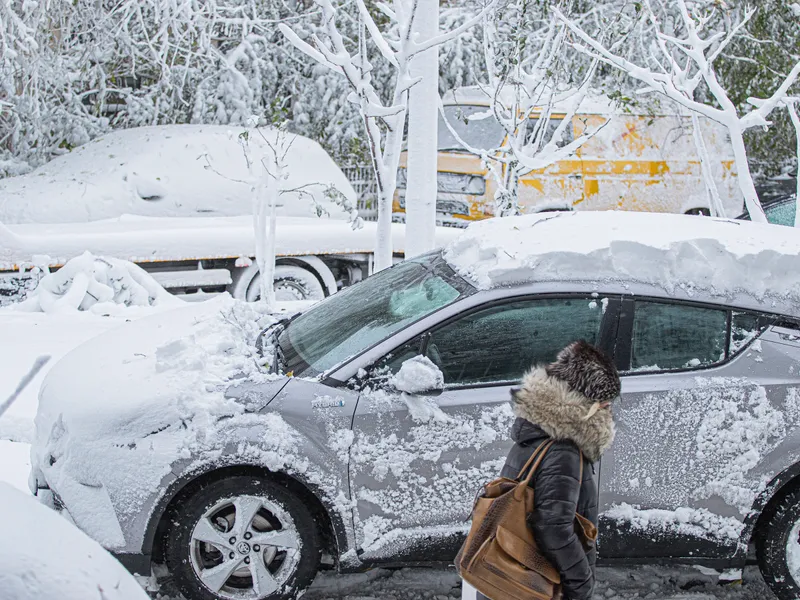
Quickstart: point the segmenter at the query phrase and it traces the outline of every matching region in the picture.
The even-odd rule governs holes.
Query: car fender
[[[352,420],[358,395],[348,390],[330,388],[314,381],[291,378],[277,395],[256,414],[249,414],[245,423],[231,420],[232,425],[220,427],[215,434],[226,441],[209,452],[178,461],[159,487],[161,494],[149,504],[154,507],[143,527],[145,531],[141,544],[141,552],[148,555],[152,552],[159,526],[172,504],[190,484],[229,470],[244,470],[252,473],[291,479],[317,500],[330,519],[339,557],[354,555],[355,541],[348,481],[349,444]],[[266,437],[275,434],[265,423],[271,423],[276,434],[291,431],[291,447],[278,453],[262,442]]]

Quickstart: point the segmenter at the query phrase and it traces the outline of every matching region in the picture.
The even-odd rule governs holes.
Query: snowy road
[[[604,568],[598,569],[598,584],[595,595],[595,599],[616,600],[651,599],[656,600],[774,600],[773,596],[763,583],[756,568],[746,571],[746,584],[718,585],[712,577],[705,576],[695,569],[689,568],[657,569],[644,567],[630,569]],[[447,600],[460,598],[460,584],[454,571],[419,569],[405,569],[398,571],[375,570],[364,574],[338,576],[324,574],[320,576],[304,598],[314,600],[389,598],[399,600]]]
[[[22,396],[0,420],[0,480],[9,482],[22,490],[27,490],[29,442],[32,436],[38,388],[47,370],[62,356],[81,342],[139,317],[140,313],[132,312],[124,317],[100,317],[88,314],[75,314],[59,316],[0,312],[0,369],[0,398],[7,397],[38,355],[49,354],[54,357]],[[757,569],[751,568],[745,574],[746,585],[718,586],[715,577],[704,575],[694,568],[669,569],[644,568],[640,569],[599,569],[596,598],[614,600],[650,599],[655,600],[770,600],[774,598],[763,583]],[[304,597],[310,600],[345,599],[447,600],[460,598],[459,582],[453,570],[406,569],[397,571],[375,570],[365,574],[343,575],[322,574]]]

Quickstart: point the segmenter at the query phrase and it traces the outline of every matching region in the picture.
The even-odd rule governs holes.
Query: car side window
[[[475,384],[509,382],[518,381],[533,364],[551,362],[562,347],[581,338],[593,344],[598,342],[605,301],[588,298],[570,298],[566,299],[535,299],[511,302],[477,311],[430,332],[425,347],[425,353],[442,371],[446,387]]]
[[[727,311],[695,306],[641,301],[636,301],[635,306],[631,354],[631,371],[653,371],[676,370],[709,366],[724,361],[726,357],[727,329]]]

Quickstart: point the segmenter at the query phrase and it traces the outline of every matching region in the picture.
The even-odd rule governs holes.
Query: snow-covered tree
[[[256,263],[259,271],[259,293],[261,301],[271,308],[275,306],[274,280],[276,257],[277,207],[281,196],[286,195],[308,199],[313,203],[318,217],[329,216],[327,208],[318,199],[322,196],[349,214],[349,221],[354,230],[363,226],[356,205],[333,186],[316,183],[305,184],[300,187],[288,187],[287,181],[290,175],[287,157],[297,136],[287,131],[287,122],[275,127],[265,127],[264,119],[254,115],[245,122],[247,126],[238,136],[248,174],[246,181],[251,186],[253,195],[253,221]],[[227,178],[226,174],[219,171],[206,157],[207,163],[206,167]]]
[[[645,24],[654,26],[655,40],[650,44],[644,44],[638,61],[628,59],[603,44],[595,33],[588,32],[556,8],[555,13],[577,38],[574,46],[589,56],[623,71],[646,86],[640,92],[661,94],[691,111],[723,124],[728,131],[735,159],[739,185],[752,220],[765,222],[766,218],[759,202],[749,167],[743,133],[749,128],[769,126],[768,116],[781,102],[800,74],[799,61],[769,98],[757,103],[758,107],[742,115],[717,77],[714,64],[717,59],[743,29],[754,14],[752,9],[747,10],[741,18],[724,28],[725,21],[712,20],[714,12],[723,9],[721,3],[691,3],[691,9],[685,0],[676,0],[678,18],[673,31],[664,31],[663,24],[656,16],[652,1],[643,3]],[[694,92],[701,81],[706,86],[712,101],[706,102],[694,98]]]
[[[541,169],[573,155],[577,149],[595,134],[599,128],[588,129],[576,138],[564,143],[565,134],[572,129],[574,117],[589,91],[597,61],[578,61],[566,40],[567,28],[550,13],[528,0],[509,0],[497,6],[496,12],[484,22],[484,63],[486,67],[485,80],[476,86],[482,93],[489,110],[466,117],[470,122],[494,118],[503,128],[504,138],[500,146],[492,148],[475,148],[460,140],[463,146],[481,157],[497,185],[495,196],[495,214],[499,216],[519,215],[518,180],[532,171]],[[453,135],[460,139],[452,124],[447,122]]]
[[[795,131],[796,145],[796,159],[798,167],[798,172],[796,173],[795,212],[794,227],[800,227],[800,116],[798,113],[798,108],[800,105],[800,97],[784,98],[784,103],[788,112]]]
[[[408,104],[406,184],[405,199],[406,241],[406,256],[413,257],[431,250],[435,247],[435,238],[437,191],[438,115],[437,107],[439,71],[438,56],[438,46],[432,46],[410,58],[408,76],[416,82],[409,90]],[[439,0],[416,1],[411,5],[413,13],[410,38],[421,44],[437,36],[439,29]]]
[[[450,40],[471,27],[483,17],[482,12],[456,28],[445,33],[418,42],[412,34],[416,27],[418,0],[396,0],[393,9],[384,4],[377,5],[391,26],[382,31],[362,0],[357,0],[359,29],[355,47],[349,47],[338,25],[341,13],[331,0],[314,0],[321,12],[321,24],[326,32],[310,36],[310,42],[303,40],[297,32],[283,22],[279,27],[294,46],[322,65],[344,76],[350,87],[349,101],[357,106],[367,137],[369,151],[376,179],[378,194],[378,219],[374,269],[380,270],[392,265],[391,213],[408,103],[409,88],[417,82],[410,74],[410,63],[414,56]],[[368,41],[376,48],[379,55],[395,68],[390,102],[385,101],[372,76],[373,65],[368,50]],[[407,237],[413,237],[417,232],[409,231]]]

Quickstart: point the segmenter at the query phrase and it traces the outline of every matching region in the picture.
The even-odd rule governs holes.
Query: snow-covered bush
[[[180,305],[182,301],[171,295],[146,272],[138,266],[128,261],[109,257],[97,257],[88,252],[72,259],[56,272],[45,275],[27,299],[16,306],[18,310],[37,312],[60,313],[79,310],[107,314],[118,309],[118,305],[147,307],[151,306]]]
[[[101,598],[105,600],[148,600],[148,596],[130,573],[101,546],[55,512],[4,482],[0,482],[0,505],[14,517],[7,520],[0,548],[0,588],[3,598],[9,600],[86,600],[90,598]]]

